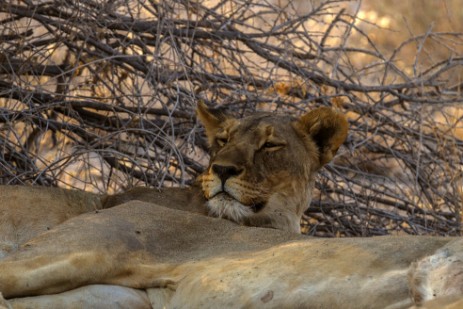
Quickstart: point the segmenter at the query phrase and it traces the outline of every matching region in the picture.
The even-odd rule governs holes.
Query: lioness
[[[348,128],[347,120],[343,115],[325,107],[316,109],[297,119],[286,115],[278,115],[270,113],[258,113],[243,119],[238,119],[219,112],[208,109],[204,103],[198,102],[197,116],[205,127],[211,151],[211,159],[207,171],[198,179],[199,183],[191,188],[171,188],[160,191],[148,188],[134,188],[121,194],[101,197],[101,203],[96,195],[54,188],[12,187],[3,187],[0,199],[0,258],[37,234],[47,230],[73,216],[92,210],[107,208],[133,200],[155,202],[159,205],[226,218],[238,223],[254,226],[270,227],[300,233],[300,218],[310,203],[315,174],[322,166],[330,161],[346,137]]]
[[[267,114],[259,114],[240,120],[208,110],[205,106],[199,104],[198,115],[204,124],[211,148],[211,162],[197,189],[174,189],[161,192],[139,189],[120,195],[104,198],[103,203],[108,208],[74,217],[37,236],[0,261],[0,291],[7,299],[0,306],[19,308],[215,308],[236,307],[271,308],[403,308],[440,298],[440,302],[459,302],[463,284],[463,240],[458,238],[420,237],[392,237],[361,239],[314,239],[298,235],[300,215],[309,202],[314,173],[330,160],[346,136],[347,124],[343,116],[325,108],[315,110],[298,119]],[[229,221],[195,214],[177,209],[194,209],[198,212],[205,212],[204,202],[208,213],[229,218],[239,223],[277,228],[273,229],[239,226]],[[42,217],[48,216],[47,205],[43,205]],[[33,203],[17,205],[24,208],[34,208]],[[148,202],[132,201],[139,198]]]
[[[211,151],[211,160],[206,172],[199,178],[199,184],[189,189],[181,188],[172,188],[159,191],[147,188],[135,188],[121,194],[102,197],[101,203],[96,195],[75,191],[68,191],[54,188],[12,187],[3,187],[0,199],[0,258],[37,234],[47,230],[73,216],[92,210],[111,207],[132,200],[154,201],[161,205],[226,218],[238,223],[255,226],[269,227],[300,233],[300,218],[310,203],[315,174],[322,166],[330,161],[346,137],[348,125],[344,116],[327,107],[314,110],[297,119],[292,117],[267,113],[257,113],[242,120],[208,109],[204,103],[198,102],[197,116],[205,127]]]
[[[258,113],[242,119],[238,119],[219,112],[208,109],[204,103],[198,102],[197,116],[204,125],[210,148],[211,159],[207,171],[199,178],[200,186],[187,190],[172,189],[164,192],[155,192],[150,189],[136,188],[120,195],[106,197],[104,202],[105,208],[135,199],[149,201],[155,200],[162,204],[166,196],[172,196],[167,201],[177,198],[175,206],[198,212],[206,212],[205,204],[208,214],[215,217],[222,217],[238,223],[251,226],[268,227],[300,233],[300,222],[302,215],[311,202],[315,176],[318,170],[332,159],[347,136],[348,124],[345,116],[327,107],[318,108],[297,119],[287,115],[278,115],[271,113]]]
[[[458,238],[420,237],[400,237],[325,239],[306,238],[302,235],[274,229],[239,226],[228,221],[167,208],[151,203],[133,201],[115,207],[78,216],[61,224],[24,245],[15,253],[0,262],[0,290],[13,308],[205,308],[381,308],[408,308],[415,301],[419,304],[437,297],[459,297],[463,288],[463,240]],[[413,290],[413,298],[408,295]]]

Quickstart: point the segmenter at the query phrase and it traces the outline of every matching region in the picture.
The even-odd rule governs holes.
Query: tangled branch
[[[462,159],[463,142],[458,135],[460,117],[454,105],[462,101],[459,73],[463,63],[461,51],[448,48],[448,58],[420,61],[418,55],[408,63],[403,63],[407,46],[416,45],[418,54],[427,48],[427,42],[451,40],[461,43],[463,33],[429,33],[411,38],[389,52],[380,51],[364,29],[364,25],[347,1],[325,1],[317,6],[309,6],[302,12],[294,7],[295,1],[283,1],[283,6],[264,1],[240,0],[220,0],[208,5],[195,1],[156,1],[152,0],[116,1],[93,0],[77,1],[50,0],[0,4],[0,148],[0,184],[32,184],[74,187],[96,192],[115,192],[137,185],[189,185],[202,172],[207,161],[207,146],[194,116],[195,101],[200,97],[212,106],[219,106],[237,115],[245,115],[258,109],[298,114],[319,105],[331,105],[343,110],[349,117],[351,132],[338,158],[323,171],[318,182],[314,201],[304,217],[306,233],[321,236],[363,236],[395,233],[461,235],[462,175]]]

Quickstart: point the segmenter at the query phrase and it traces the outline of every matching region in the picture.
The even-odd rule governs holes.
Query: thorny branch
[[[461,50],[449,49],[447,58],[425,63],[417,54],[408,66],[400,63],[406,47],[416,43],[420,55],[426,51],[428,41],[452,40],[461,44],[463,33],[429,32],[409,39],[388,53],[380,50],[364,29],[356,10],[349,10],[348,1],[324,1],[301,12],[294,8],[295,1],[273,1],[219,0],[207,5],[197,1],[108,1],[100,0],[70,1],[68,0],[0,2],[0,184],[35,184],[73,187],[102,192],[113,192],[137,185],[189,185],[203,170],[207,157],[207,147],[194,116],[195,101],[201,96],[209,105],[223,108],[237,115],[244,115],[258,109],[299,114],[318,105],[332,105],[348,114],[351,128],[350,135],[337,159],[321,172],[314,200],[306,213],[304,224],[308,234],[322,236],[362,236],[395,233],[461,235],[463,140],[456,134],[461,117],[454,106],[462,101],[460,72],[463,64]]]

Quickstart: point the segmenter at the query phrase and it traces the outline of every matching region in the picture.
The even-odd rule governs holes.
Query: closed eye
[[[262,149],[266,150],[271,151],[277,150],[282,148],[286,145],[285,144],[279,143],[269,142],[267,142],[263,144],[261,148]]]
[[[263,148],[269,148],[278,147],[279,145],[269,142],[266,142],[263,146]]]

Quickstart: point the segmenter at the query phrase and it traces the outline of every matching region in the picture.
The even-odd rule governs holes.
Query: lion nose
[[[215,164],[211,166],[213,171],[221,180],[223,186],[225,183],[230,177],[239,175],[243,170],[238,168],[235,166],[225,166]]]

